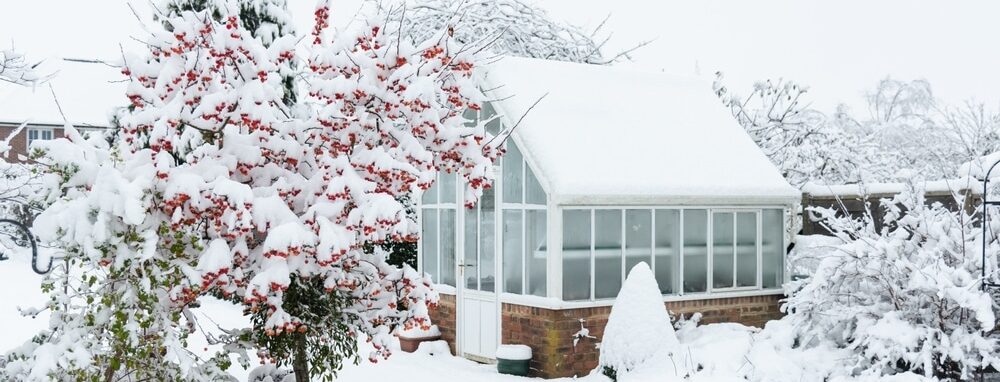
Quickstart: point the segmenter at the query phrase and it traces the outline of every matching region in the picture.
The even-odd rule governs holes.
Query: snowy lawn
[[[735,324],[694,325],[689,322],[682,323],[676,333],[681,345],[675,350],[661,351],[650,361],[618,379],[623,382],[684,381],[768,381],[781,382],[820,381],[832,375],[831,382],[906,381],[924,381],[920,376],[908,375],[875,379],[837,377],[848,372],[848,368],[840,362],[846,355],[844,350],[827,348],[793,349],[791,331],[785,321],[775,321],[762,330]],[[373,364],[365,360],[360,365],[348,365],[340,373],[338,381],[386,381],[404,378],[412,382],[467,381],[502,382],[526,381],[531,379],[497,374],[495,366],[482,364],[450,355],[445,347],[433,343],[412,354],[396,351],[389,359]],[[4,335],[0,336],[0,353],[22,344],[38,331],[46,327],[48,315],[44,312],[34,319],[20,316],[16,307],[38,307],[46,300],[38,288],[40,277],[30,271],[29,256],[14,254],[11,260],[0,263],[0,324],[4,329]],[[222,301],[207,299],[200,310],[203,327],[211,332],[216,323],[223,327],[245,323],[238,307]],[[191,338],[190,348],[193,353],[209,355],[214,352],[214,347],[206,346],[203,338]],[[597,372],[574,380],[590,382],[605,382],[610,380]],[[239,381],[245,381],[249,372],[236,365],[229,370]],[[251,361],[257,363],[256,356],[249,354]]]

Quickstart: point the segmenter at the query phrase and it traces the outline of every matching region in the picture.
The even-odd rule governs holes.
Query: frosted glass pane
[[[595,210],[595,299],[616,297],[622,283],[622,240],[621,236],[622,226],[622,210]]]
[[[707,285],[707,237],[707,210],[683,210],[683,240],[684,293],[705,292]]]
[[[526,247],[526,264],[528,276],[527,294],[546,297],[546,267],[547,255],[546,214],[546,210],[527,210],[527,224],[526,231],[527,237],[525,241]]]
[[[503,201],[507,203],[521,203],[523,199],[522,197],[523,187],[523,158],[517,147],[512,140],[507,140],[507,151],[503,156],[503,167],[502,171],[503,183]]]
[[[654,273],[662,294],[673,294],[678,292],[680,264],[680,210],[657,210],[655,217],[655,265]]]
[[[435,181],[432,186],[423,192],[421,196],[421,200],[423,204],[436,204],[438,199],[437,192],[439,186],[438,185],[439,182]]]
[[[464,252],[464,265],[475,265],[463,267],[460,271],[464,273],[463,278],[465,281],[465,287],[470,289],[479,290],[478,279],[478,243],[479,239],[478,234],[478,227],[479,223],[478,212],[478,207],[471,209],[465,209]]]
[[[455,286],[456,258],[456,211],[453,209],[440,210],[441,230],[441,236],[439,240],[441,257],[439,261],[441,274],[440,283],[446,285]]]
[[[423,272],[429,273],[435,282],[438,282],[440,276],[438,272],[438,212],[436,209],[424,209],[422,215],[421,249],[422,261],[422,268]]]
[[[737,214],[737,240],[736,244],[737,268],[737,287],[756,286],[757,268],[757,217],[756,213],[750,212],[741,212]]]
[[[644,261],[648,266],[652,267],[652,214],[651,210],[626,210],[626,224],[625,228],[626,234],[625,271],[628,272],[637,264]]]
[[[523,268],[523,243],[522,239],[523,233],[523,222],[522,211],[518,210],[510,211],[503,211],[503,255],[504,291],[510,293],[521,294],[523,290],[522,282]]]
[[[546,203],[546,195],[539,182],[529,167],[525,163],[526,185],[526,203],[530,204],[543,205]]]
[[[486,131],[494,136],[498,134],[502,129],[501,118],[497,118],[491,121],[490,119],[497,115],[493,106],[491,103],[484,103],[480,116],[481,120],[486,121],[490,121],[486,123]]]
[[[780,287],[783,283],[784,277],[783,273],[784,269],[784,264],[783,260],[785,253],[785,246],[783,242],[783,234],[784,230],[783,219],[783,211],[780,209],[767,209],[762,211],[762,278],[763,276],[762,285],[765,288],[775,288]]]
[[[590,298],[590,291],[591,269],[590,265],[591,251],[591,210],[563,210],[563,299],[567,301],[580,300],[586,300]]]
[[[495,256],[495,229],[496,225],[495,198],[495,193],[493,188],[485,189],[479,203],[480,207],[480,258],[478,267],[480,274],[480,290],[494,292],[496,283],[495,270],[496,263]]]
[[[713,230],[713,288],[732,288],[734,285],[733,275],[734,277],[734,230],[733,213],[714,213],[712,222]]]
[[[456,173],[450,173],[441,172],[439,175],[440,197],[440,203],[454,203],[456,200]]]
[[[473,127],[477,126],[479,113],[475,110],[471,109],[467,109],[463,111],[463,117],[467,120],[464,125],[467,127]]]

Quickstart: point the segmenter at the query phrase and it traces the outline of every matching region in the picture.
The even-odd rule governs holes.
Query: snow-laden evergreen
[[[678,341],[654,275],[645,262],[640,262],[631,269],[613,305],[600,345],[600,357],[599,364],[602,372],[612,377],[621,376],[650,360],[659,352],[665,350],[679,349]]]

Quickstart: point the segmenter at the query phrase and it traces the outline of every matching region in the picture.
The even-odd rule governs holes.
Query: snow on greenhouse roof
[[[56,59],[52,59],[42,63],[38,70],[40,74],[53,76],[48,81],[33,87],[19,86],[7,83],[0,83],[0,124],[19,124],[28,120],[32,124],[43,124],[64,125],[63,114],[70,123],[79,127],[110,127],[110,116],[116,106],[123,106],[128,100],[124,97],[126,85],[120,81],[124,78],[119,69],[103,64],[67,61]]]
[[[488,93],[493,99],[501,99],[498,109],[507,115],[508,124],[524,117],[514,131],[514,139],[522,149],[552,198],[559,204],[642,203],[677,203],[696,204],[702,202],[743,204],[794,202],[802,195],[787,182],[737,123],[713,92],[710,82],[702,78],[682,77],[603,66],[508,57],[492,65],[487,75]]]

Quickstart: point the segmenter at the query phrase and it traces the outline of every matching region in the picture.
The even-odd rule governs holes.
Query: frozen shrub
[[[661,294],[653,273],[645,262],[641,262],[632,268],[613,305],[600,347],[600,359],[599,366],[604,374],[614,379],[619,375],[626,373],[648,360],[665,347],[677,347],[678,342]]]
[[[995,327],[994,298],[981,288],[981,234],[975,216],[964,211],[951,211],[940,203],[926,204],[922,190],[911,185],[908,190],[881,203],[885,213],[885,228],[878,228],[870,214],[858,219],[839,216],[836,210],[817,208],[811,211],[843,242],[819,261],[815,271],[809,278],[791,283],[788,288],[793,291],[785,307],[796,330],[798,345],[809,346],[832,342],[838,347],[852,350],[855,375],[890,375],[909,372],[938,377],[966,379],[979,368],[1000,366],[997,340],[989,335]],[[996,235],[1000,225],[992,224],[987,269],[996,269]]]

